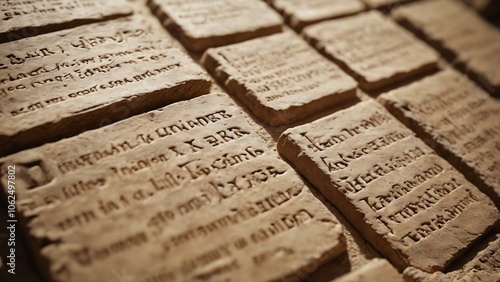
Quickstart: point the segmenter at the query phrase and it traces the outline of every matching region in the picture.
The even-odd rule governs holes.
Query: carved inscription
[[[337,66],[324,58],[299,37],[291,32],[286,32],[229,46],[212,49],[206,52],[203,58],[204,65],[228,88],[230,92],[242,100],[253,112],[267,123],[273,125],[278,125],[290,123],[341,101],[351,98],[355,96],[356,82],[346,74]]]
[[[457,277],[461,281],[493,281],[498,278],[498,274],[500,270],[500,237],[497,233],[495,240],[490,242],[485,250],[481,251],[471,264],[466,266],[462,274]]]
[[[380,100],[386,105],[389,110],[419,133],[421,137],[435,144],[444,157],[448,159],[476,184],[481,189],[494,200],[498,207],[500,203],[500,164],[498,158],[500,151],[500,126],[498,122],[500,118],[500,102],[491,97],[467,78],[453,70],[447,70],[409,86],[395,90],[380,96]]]
[[[0,3],[0,10],[1,14],[0,23],[0,43],[8,42],[45,33],[72,27],[81,24],[107,20],[118,17],[132,14],[132,10],[126,1],[120,0],[115,1],[95,0],[33,0],[29,1],[5,0]]]
[[[299,30],[308,25],[327,19],[331,19],[356,13],[364,10],[364,4],[358,0],[311,0],[307,1],[297,0],[266,0],[287,19],[288,19],[291,26],[296,29]]]
[[[207,48],[226,45],[247,40],[249,39],[267,35],[281,31],[282,20],[280,16],[264,3],[259,0],[206,0],[202,1],[198,0],[187,0],[183,1],[173,0],[150,0],[149,3],[153,10],[163,18],[168,18],[167,28],[173,32],[186,48],[199,52],[206,50]]]
[[[78,122],[82,127],[87,123],[101,123],[111,119],[122,119],[144,107],[151,107],[150,103],[167,103],[208,92],[210,84],[202,69],[178,49],[170,38],[162,39],[163,34],[159,34],[150,23],[141,18],[130,18],[101,24],[97,24],[5,44],[0,53],[0,119],[2,123],[0,130],[0,140],[7,145],[1,153],[34,143],[42,143],[39,138],[50,140],[51,135],[59,136],[63,132],[71,131],[74,124],[66,121],[78,116],[93,114],[92,118],[81,118]],[[45,129],[43,136],[34,136],[34,130],[41,127]],[[161,96],[147,100],[137,98],[146,95],[154,96],[161,91]],[[124,106],[110,106],[125,101],[137,101]],[[186,89],[182,96],[174,93]],[[101,115],[101,122],[95,121]],[[9,144],[15,139],[15,144]]]
[[[478,246],[473,248],[474,254],[472,258],[470,253],[464,254],[462,261],[467,261],[461,268],[450,270],[452,271],[441,272],[437,272],[430,274],[411,267],[407,268],[403,273],[407,281],[418,282],[436,282],[457,281],[461,282],[476,281],[482,282],[497,281],[499,280],[500,261],[500,235],[497,233],[490,236],[481,242]],[[479,248],[480,252],[475,253]]]
[[[343,67],[348,73],[357,78],[359,83],[364,89],[371,90],[388,86],[405,80],[422,73],[435,69],[438,58],[437,54],[429,47],[418,40],[411,34],[384,16],[379,12],[373,11],[346,18],[322,22],[311,26],[304,29],[303,34],[317,48]]]
[[[400,123],[375,101],[367,101],[309,124],[287,130],[280,138],[279,151],[295,165],[331,202],[336,205],[365,236],[375,246],[398,267],[403,269],[409,265],[430,272],[442,269],[463,250],[493,226],[500,216],[491,201],[443,159],[439,157],[407,128]],[[469,222],[479,215],[485,220]],[[443,242],[443,236],[450,239]]]
[[[497,28],[489,24],[472,10],[459,1],[436,0],[410,4],[400,7],[393,12],[395,18],[404,25],[420,35],[441,52],[444,56],[470,75],[469,76],[491,93],[496,95],[500,95],[500,75],[498,71],[500,47],[500,33]],[[446,29],[440,28],[446,25]]]
[[[293,170],[264,144],[226,94],[210,94],[179,103],[64,140],[10,156],[0,163],[33,164],[32,158],[44,159],[45,170],[51,173],[51,181],[17,187],[20,216],[32,218],[27,227],[35,243],[49,237],[58,244],[38,245],[38,250],[49,262],[51,279],[69,281],[93,280],[109,276],[109,269],[127,267],[137,281],[156,281],[162,279],[181,281],[201,279],[222,280],[251,277],[260,281],[285,278],[298,272],[313,261],[317,266],[345,251],[341,226],[326,207],[315,198]],[[289,263],[276,267],[277,261],[285,258]],[[28,183],[33,174],[20,175]],[[101,240],[92,240],[104,232],[106,236]],[[64,267],[64,271],[55,270],[55,265]],[[136,257],[143,257],[139,263]]]

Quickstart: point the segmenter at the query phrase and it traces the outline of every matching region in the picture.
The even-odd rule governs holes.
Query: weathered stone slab
[[[367,101],[309,124],[287,130],[279,139],[279,152],[292,162],[303,175],[321,191],[323,195],[339,209],[373,246],[401,270],[408,266],[413,266],[428,272],[438,271],[444,268],[498,221],[500,215],[491,201],[443,159],[436,154],[376,101]]]
[[[488,282],[492,281],[496,282],[500,281],[500,233],[493,236],[491,241],[485,243],[485,248],[479,252],[469,261],[458,269],[446,273],[438,272],[431,274],[421,271],[412,267],[406,269],[404,272],[405,279],[410,282],[446,282],[450,281],[465,282],[475,281],[480,282]]]
[[[273,281],[301,276],[345,251],[342,227],[334,216],[308,189],[294,171],[268,148],[226,94],[209,94],[187,101],[178,103],[55,143],[19,153],[0,160],[3,165],[14,164],[18,172],[18,208],[22,219],[30,218],[27,228],[36,249],[39,249],[50,278],[56,281],[106,281],[123,270],[135,281],[156,281],[161,278],[170,281],[210,280],[215,281]],[[2,183],[5,188],[6,178],[4,173]]]
[[[207,48],[221,46],[239,42],[258,37],[267,35],[281,31],[282,19],[272,8],[260,0],[233,0],[229,1],[225,0],[186,0],[182,1],[174,0],[150,0],[149,4],[161,19],[165,19],[167,27],[181,42],[187,49],[198,52],[206,50]]]
[[[340,102],[355,97],[357,83],[337,66],[323,57],[298,36],[291,32],[286,32],[224,47],[211,49],[206,52],[202,60],[206,68],[222,83],[226,86],[230,93],[236,96],[248,106],[252,112],[268,124],[275,125],[287,124],[305,117]]]
[[[144,19],[134,17],[91,25],[3,44],[0,54],[0,131],[1,155],[75,134],[137,113],[201,94],[208,93],[211,83],[205,71],[175,46],[173,39],[167,37]]]
[[[496,95],[500,95],[500,73],[498,69],[500,62],[500,32],[485,21],[473,11],[458,1],[437,0],[418,2],[403,6],[394,11],[395,18],[435,47],[447,58],[453,62],[458,68],[469,74],[470,77],[483,86],[490,92]]]
[[[323,20],[336,18],[357,13],[362,11],[366,8],[361,1],[357,0],[310,0],[306,1],[300,0],[268,0],[269,3],[285,17],[291,26],[297,30],[300,30],[306,26]]]
[[[419,134],[424,140],[433,145],[440,154],[448,160],[481,189],[494,200],[497,206],[500,206],[500,165],[499,161],[500,151],[500,101],[490,97],[487,93],[465,77],[453,70],[446,70],[405,87],[391,91],[380,96],[380,100],[393,114]]]
[[[360,83],[361,87],[367,90],[373,90],[389,86],[437,68],[438,55],[429,47],[376,10],[340,19],[322,22],[305,28],[303,34],[315,47],[341,66]]]
[[[132,14],[133,11],[126,1],[120,0],[113,1],[99,0],[39,0],[31,1],[5,0],[0,3],[0,11],[2,15],[0,22],[0,43],[8,42],[45,33],[73,27],[82,24],[108,20],[118,17]],[[2,49],[7,47],[2,46]]]
[[[335,282],[364,282],[368,281],[373,282],[404,282],[403,278],[398,272],[387,260],[383,259],[373,259],[363,267],[344,276],[339,279],[335,280]]]

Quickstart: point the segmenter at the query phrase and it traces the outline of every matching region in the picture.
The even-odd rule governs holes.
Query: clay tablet
[[[340,102],[354,97],[357,83],[337,66],[323,57],[298,36],[290,31],[220,48],[211,49],[206,52],[202,60],[206,68],[234,95],[244,102],[254,114],[270,125],[278,125],[290,123]]]
[[[428,272],[440,271],[496,223],[500,215],[491,201],[443,159],[438,156],[407,128],[393,117],[379,104],[374,101],[366,101],[317,121],[285,131],[279,141],[279,151],[344,214],[366,239],[397,267],[401,270],[408,266],[413,266]]]
[[[118,17],[132,14],[132,10],[126,1],[120,0],[107,1],[105,0],[42,0],[30,1],[8,0],[2,0],[0,4],[0,11],[2,15],[0,22],[0,43],[12,41],[45,33],[68,28],[87,23],[107,20]]]
[[[359,269],[348,274],[334,281],[336,282],[368,282],[404,282],[403,278],[398,272],[387,260],[383,259],[374,259]]]
[[[181,1],[177,0],[150,0],[149,3],[152,8],[162,19],[166,19],[167,28],[173,32],[185,47],[193,51],[203,51],[210,47],[221,46],[243,41],[253,38],[267,35],[281,31],[282,19],[273,9],[260,0],[185,0]]]
[[[153,108],[208,92],[211,84],[205,72],[186,55],[176,48],[172,40],[153,28],[151,24],[140,18],[127,18],[91,25],[3,44],[0,53],[0,131],[1,155],[81,132],[82,130],[98,126]]]
[[[459,269],[446,273],[438,272],[431,274],[421,271],[412,267],[408,268],[404,271],[404,275],[407,281],[412,282],[447,282],[451,281],[464,282],[469,282],[473,281],[482,282],[496,282],[500,281],[500,234],[494,234],[491,241],[481,244],[487,246]]]
[[[500,150],[500,101],[490,97],[487,93],[465,77],[453,70],[446,70],[415,83],[380,96],[381,102],[385,104],[390,111],[402,121],[413,129],[425,140],[431,141],[442,155],[461,171],[500,206],[500,166],[499,162]]]
[[[335,20],[327,21],[310,26],[304,29],[303,34],[319,50],[343,67],[346,71],[357,79],[363,89],[372,90],[388,86],[405,80],[419,74],[435,69],[438,56],[432,49],[377,11],[370,12]]]
[[[434,1],[424,1],[403,6],[394,11],[394,17],[404,25],[419,34],[427,41],[432,44],[446,57],[471,76],[477,82],[485,87],[491,94],[500,95],[500,73],[498,69],[500,62],[500,33],[497,28],[490,25],[474,12],[458,1],[436,0]]]
[[[267,147],[226,94],[210,94],[178,103],[55,143],[18,153],[0,161],[4,170],[6,165],[15,165],[18,172],[18,207],[21,218],[32,217],[26,227],[35,248],[47,263],[41,267],[48,271],[50,279],[57,281],[108,281],[117,273],[133,277],[132,281],[188,281],[199,280],[222,281],[240,281],[241,276],[253,281],[264,281],[301,278],[314,268],[344,252],[345,248],[341,225],[331,213],[308,189],[292,169]],[[6,185],[6,174],[3,174],[2,185]],[[58,243],[45,245],[42,241]]]
[[[281,13],[293,28],[300,30],[307,25],[313,24],[323,20],[330,19],[357,13],[364,10],[364,4],[358,0],[320,0],[269,0],[267,1]]]

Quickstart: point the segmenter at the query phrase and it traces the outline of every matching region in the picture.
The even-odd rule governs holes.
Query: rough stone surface
[[[459,268],[445,273],[441,272],[430,274],[411,267],[405,269],[404,274],[406,280],[410,282],[447,282],[451,281],[464,282],[469,282],[473,281],[482,282],[500,282],[500,235],[497,231],[497,234],[492,235],[489,241],[487,241],[481,244],[483,248],[472,258],[467,258],[466,264],[461,264]]]
[[[387,254],[373,249],[385,245],[365,239],[366,229],[355,229],[365,217],[352,221],[352,214],[347,218],[309,182],[299,180],[291,168],[275,158],[278,138],[286,129],[310,123],[388,91],[430,75],[424,72],[377,90],[356,89],[356,98],[324,105],[324,110],[305,110],[308,116],[279,126],[266,125],[237,95],[213,96],[181,103],[156,111],[172,101],[134,100],[116,103],[104,114],[86,113],[75,118],[84,120],[95,117],[94,127],[114,123],[98,130],[66,118],[66,128],[57,126],[49,132],[43,128],[24,135],[45,145],[0,159],[0,169],[11,158],[16,162],[17,211],[16,250],[16,276],[9,274],[7,214],[11,193],[0,192],[0,256],[4,263],[0,270],[0,281],[19,282],[62,281],[102,282],[231,281],[285,281],[332,282],[372,271],[367,281],[375,280],[374,258],[388,258]],[[203,53],[185,49],[171,35],[180,38],[181,31],[163,9],[151,0],[104,1],[74,0],[2,0],[0,4],[2,18],[8,16],[4,7],[13,3],[26,6],[43,3],[79,5],[74,11],[44,18],[45,11],[36,11],[29,20],[32,27],[49,18],[56,22],[78,13],[97,17],[45,25],[38,28],[27,27],[8,33],[12,41],[25,37],[38,38],[42,33],[88,25],[73,38],[87,40],[87,44],[102,44],[93,48],[65,48],[66,56],[50,54],[44,46],[32,46],[27,58],[16,52],[28,46],[0,44],[0,54],[12,56],[0,64],[0,94],[20,99],[22,92],[4,87],[16,82],[23,83],[30,79],[16,76],[26,71],[13,70],[19,58],[28,59],[24,65],[31,66],[36,56],[48,55],[63,67],[63,73],[73,73],[74,62],[96,54],[97,47],[107,50],[111,45],[104,42],[114,38],[126,46],[99,53],[103,63],[121,62],[134,55],[131,48],[146,47],[141,54],[178,48],[200,64]],[[498,240],[498,223],[494,232],[489,232],[471,245],[469,236],[463,242],[472,246],[463,252],[452,250],[454,260],[444,269],[431,273],[412,267],[399,266],[408,282],[499,281],[497,247],[492,243]],[[269,3],[263,10],[276,10],[284,21],[296,32],[302,31],[301,26],[357,14],[346,7],[358,6],[360,0],[257,0]],[[181,18],[186,16],[205,23],[189,28],[201,31],[213,18],[230,19],[222,24],[228,30],[242,23],[264,22],[259,14],[243,13],[234,18],[235,0],[219,1],[215,8],[212,1],[199,0],[179,1],[176,5],[185,5],[185,13],[175,12]],[[202,38],[196,47],[250,40],[252,36],[263,37],[279,31],[279,27],[266,30],[250,30],[243,33]],[[283,85],[263,73],[263,80],[274,84],[277,96],[309,80],[307,74],[285,64],[276,68],[276,73],[288,79],[294,78],[301,82]],[[137,20],[126,26],[123,34],[114,33],[114,26],[101,36],[91,38],[96,22],[112,22],[133,11]],[[446,233],[436,231],[426,246],[435,244],[442,250],[440,241],[455,241],[449,226],[455,221],[459,235],[472,229],[462,227],[463,217],[446,223]],[[319,57],[309,70],[310,78],[335,90],[338,86],[325,76],[324,58]],[[408,1],[367,1],[366,9],[373,7],[384,13]],[[463,0],[486,16],[499,1]],[[137,38],[121,37],[137,26],[150,30],[149,36]],[[247,61],[256,78],[261,67],[268,70],[269,60],[259,58],[255,63]],[[125,95],[142,95],[134,83],[115,87]],[[54,74],[35,62],[29,72],[38,78]],[[265,181],[268,164],[287,172]],[[426,137],[412,127],[432,149],[439,151],[436,136]],[[90,93],[72,100],[94,102],[102,95]],[[359,34],[369,34],[378,24],[358,25]],[[13,147],[27,141],[14,136],[9,144],[0,139],[0,149],[6,144]],[[52,96],[50,88],[43,89],[30,99],[35,103],[40,102],[36,97]],[[210,92],[222,92],[229,89],[221,83],[212,82]],[[187,100],[192,99],[187,88],[170,93]],[[235,126],[249,133],[238,138],[226,129]],[[226,142],[213,147],[204,139],[210,135]],[[451,30],[454,18],[439,23],[443,32]],[[411,178],[407,168],[400,178],[408,179],[405,186],[421,180]],[[85,9],[82,5],[102,3],[111,8]],[[164,80],[148,80],[147,87],[163,86]],[[289,112],[299,113],[310,102],[299,100],[298,108]],[[436,255],[424,246],[419,255],[432,258]],[[138,70],[131,64],[121,70],[125,74],[132,74]],[[92,77],[81,81],[90,87],[100,80]],[[210,111],[227,107],[231,117]],[[153,92],[143,97],[172,97],[161,92]],[[403,196],[394,201],[389,197],[375,200],[408,203]],[[0,97],[0,107],[10,107],[11,101]],[[498,158],[499,153],[492,148],[486,159]],[[474,43],[475,37],[463,36],[464,45]],[[466,221],[482,221],[484,216],[479,213]],[[283,104],[297,102],[292,94],[289,100],[279,97]],[[129,119],[122,126],[119,119],[152,111]],[[314,215],[317,221],[309,220],[302,208]],[[441,57],[438,64],[444,69],[450,66]],[[221,60],[214,66],[230,73],[230,67],[222,68]],[[116,73],[115,68],[105,73],[113,80]],[[284,40],[278,50],[287,50],[288,40]],[[44,107],[63,106],[67,100]],[[352,173],[364,167],[354,163]],[[441,173],[452,178],[455,174],[447,170]],[[425,226],[419,232],[426,235],[430,227]],[[254,52],[268,47],[256,44]],[[383,153],[391,158],[391,146]],[[301,58],[303,53],[293,53],[289,56]],[[428,104],[440,106],[438,98]],[[214,79],[229,80],[214,73]],[[0,118],[0,127],[10,123]],[[254,176],[240,175],[259,170]],[[464,71],[464,66],[457,63],[454,67]],[[354,126],[358,114],[351,114]],[[468,179],[475,170],[467,169]],[[61,45],[56,38],[51,46]],[[9,114],[0,109],[0,117]],[[488,84],[475,79],[487,89]],[[109,58],[104,52],[117,54]],[[62,140],[56,133],[70,138]],[[46,104],[58,101],[45,99]],[[292,31],[284,24],[281,29]],[[419,196],[418,190],[409,197]],[[209,31],[221,30],[210,26]],[[39,146],[31,142],[28,147]],[[385,280],[390,281],[387,270]],[[315,99],[311,104],[320,105]]]
[[[315,47],[341,66],[351,75],[357,79],[363,89],[374,90],[397,83],[437,68],[438,55],[429,47],[379,12],[373,11],[344,18],[322,22],[308,27],[303,30],[303,34]]]
[[[375,282],[404,282],[403,278],[398,272],[387,260],[383,259],[374,259],[359,269],[344,276],[334,281],[339,282],[368,282],[366,281]]]
[[[437,0],[418,2],[403,6],[395,10],[393,14],[395,18],[435,47],[448,59],[452,61],[458,68],[469,74],[472,79],[481,84],[491,93],[500,95],[500,73],[498,69],[500,62],[500,32],[485,21],[473,11],[458,1]]]
[[[72,27],[86,23],[107,20],[118,17],[132,14],[132,10],[126,1],[120,0],[107,1],[105,0],[41,0],[33,1],[3,0],[0,4],[2,17],[0,20],[0,43],[8,42],[45,33]]]
[[[294,29],[299,30],[306,26],[323,20],[335,18],[357,13],[364,10],[365,6],[361,1],[357,0],[310,0],[306,1],[300,0],[267,0],[271,5],[282,14],[288,22]]]
[[[0,141],[3,145],[0,149],[0,156],[4,154],[74,134],[93,127],[101,126],[112,121],[177,101],[208,93],[211,83],[205,71],[178,49],[170,38],[158,33],[155,28],[140,17],[133,17],[79,27],[68,30],[3,44],[0,53]]]
[[[337,66],[323,57],[298,36],[290,32],[285,32],[274,35],[224,47],[215,48],[207,51],[203,59],[205,67],[222,83],[226,86],[230,93],[236,96],[248,106],[253,113],[267,123],[273,125],[287,124],[307,116],[338,103],[355,97],[357,83]]]
[[[400,270],[410,265],[428,272],[442,270],[496,223],[500,215],[491,201],[443,159],[436,154],[376,101],[366,101],[317,121],[285,131],[279,140],[278,149],[301,173],[361,231],[362,235]]]
[[[418,133],[420,137],[432,146],[489,196],[493,199],[497,206],[500,206],[500,165],[499,161],[500,149],[500,101],[490,97],[487,93],[465,77],[454,70],[446,70],[405,87],[384,94],[379,97],[380,101],[386,105],[388,109],[404,123]]]
[[[19,153],[0,160],[4,165],[15,164],[18,170],[18,207],[23,218],[28,221],[27,226],[34,248],[40,251],[49,278],[55,281],[108,281],[116,273],[132,277],[132,281],[155,281],[161,277],[170,281],[212,280],[265,281],[284,279],[299,279],[326,261],[346,251],[342,227],[335,217],[309,190],[293,170],[265,145],[226,94],[208,94],[185,102],[181,102],[52,144]],[[3,173],[2,184],[5,189],[6,177]]]
[[[149,3],[152,8],[162,19],[166,19],[167,28],[172,31],[185,47],[193,51],[201,52],[211,47],[221,46],[239,42],[258,37],[267,35],[281,31],[282,19],[274,10],[261,0],[186,0],[182,1],[174,0],[150,0]]]

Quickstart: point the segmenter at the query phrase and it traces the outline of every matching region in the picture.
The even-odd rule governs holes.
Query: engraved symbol
[[[128,272],[124,266],[119,273],[116,269],[114,269],[111,271],[112,277],[109,281],[110,282],[131,282],[135,281],[135,275],[132,275],[129,273]]]

